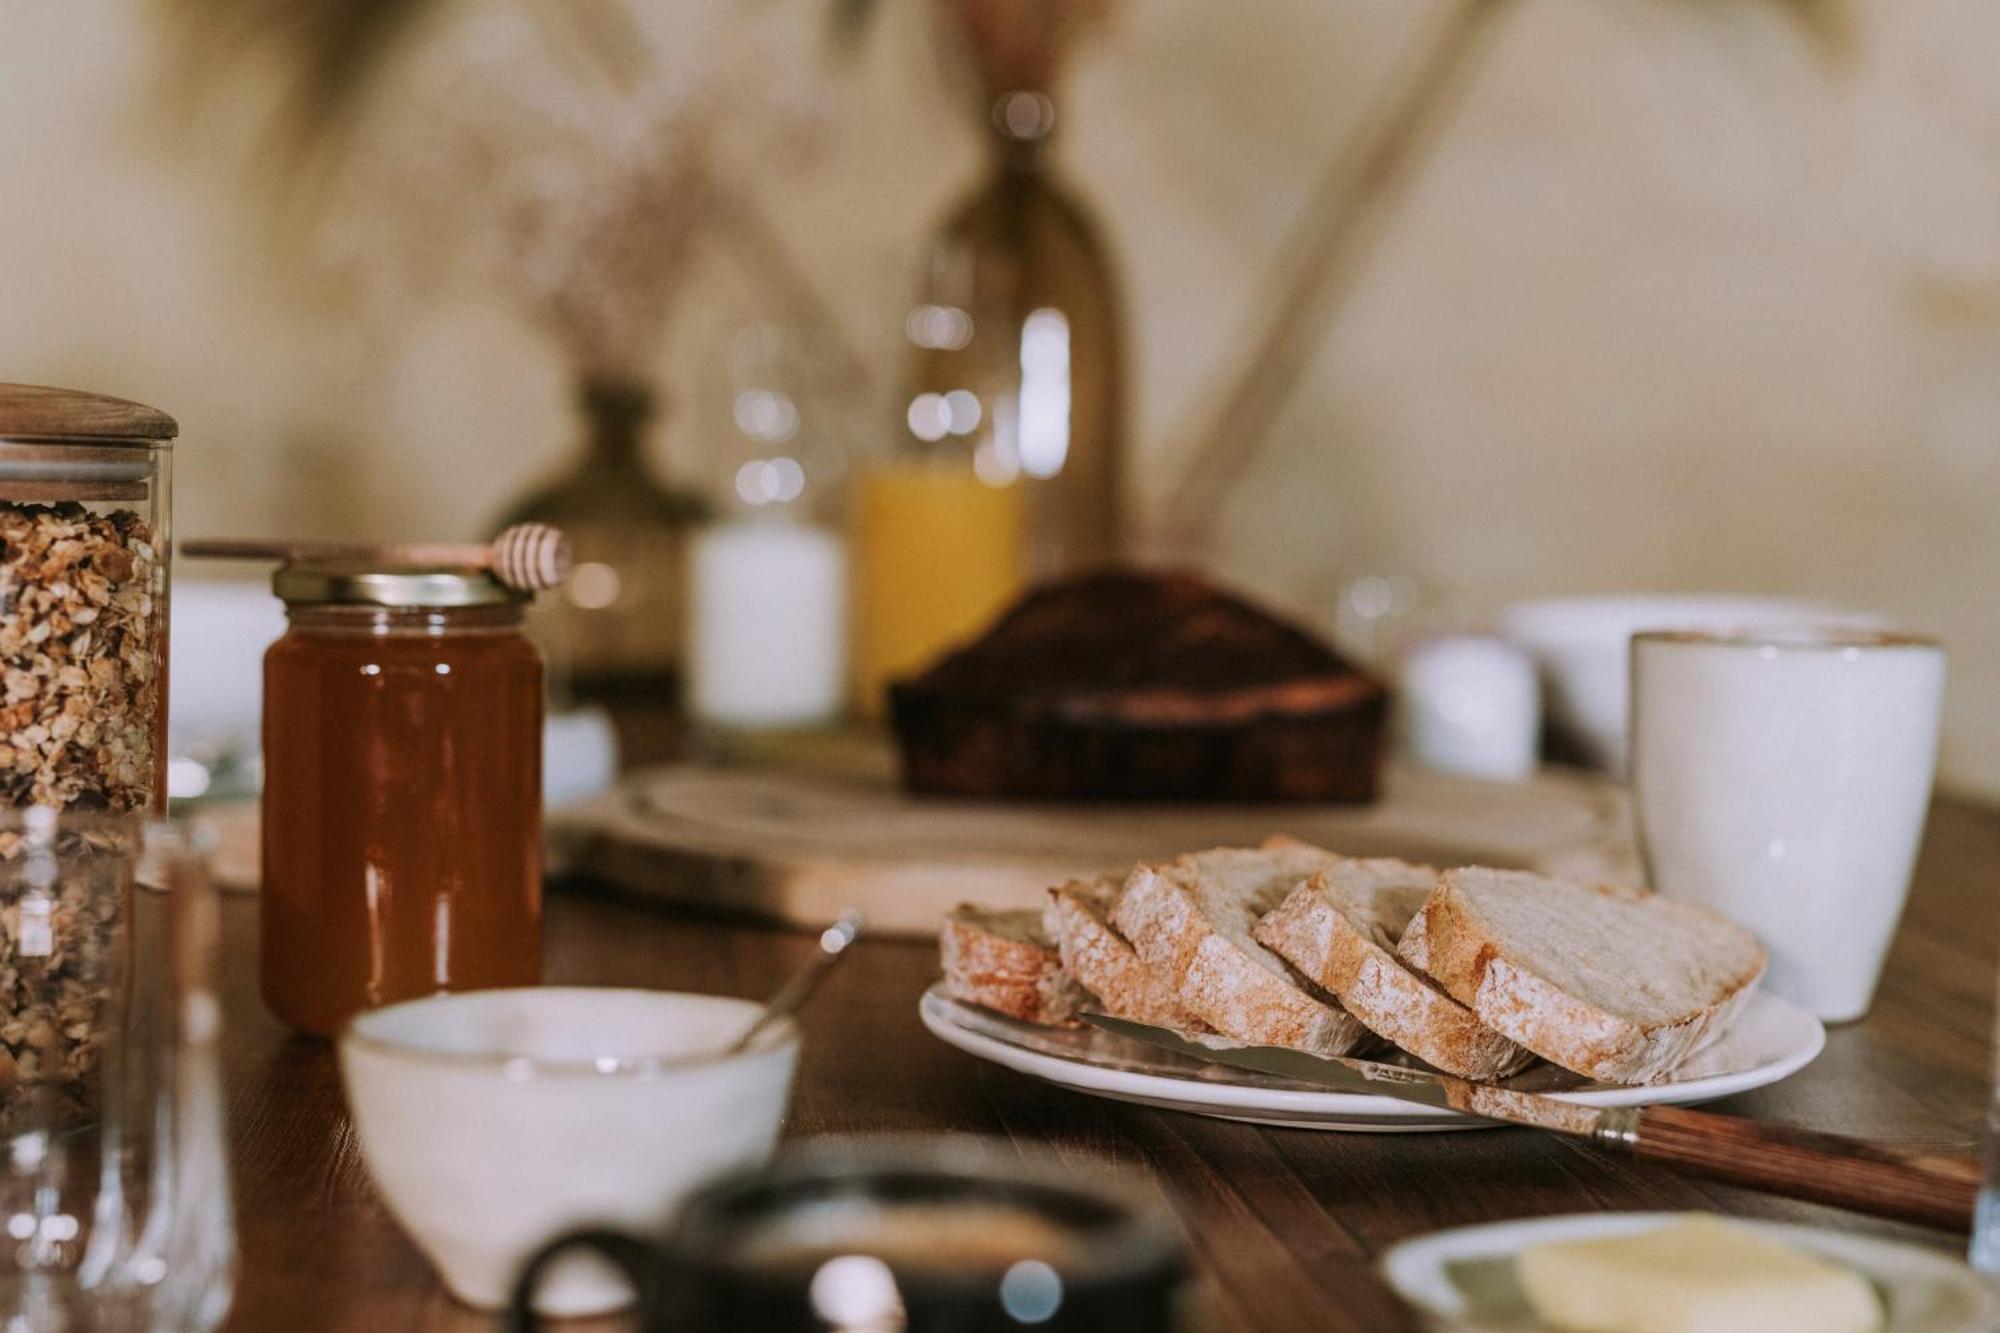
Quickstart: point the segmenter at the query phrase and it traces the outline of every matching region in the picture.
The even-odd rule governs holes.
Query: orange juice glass
[[[857,703],[867,716],[881,716],[888,681],[919,671],[944,650],[977,634],[1018,594],[1022,583],[1024,510],[1021,484],[990,485],[971,469],[913,464],[889,464],[863,477],[858,488],[854,534]]]

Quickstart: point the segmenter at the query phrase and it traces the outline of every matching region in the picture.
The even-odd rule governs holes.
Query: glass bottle
[[[550,617],[562,642],[553,654],[567,661],[571,691],[583,702],[677,705],[683,661],[684,590],[687,534],[705,510],[697,497],[659,481],[645,460],[644,445],[656,402],[648,387],[623,378],[585,378],[578,397],[587,425],[584,456],[561,478],[529,495],[504,514],[497,527],[533,520],[561,528],[570,540],[576,563]]]
[[[927,254],[919,299],[908,314],[909,370],[895,447],[862,483],[857,515],[857,675],[862,704],[876,710],[885,681],[920,669],[942,649],[979,631],[1029,579],[1053,578],[1116,558],[1122,538],[1123,431],[1122,340],[1115,283],[1099,229],[1052,169],[1049,150],[1057,109],[1044,90],[1001,87],[990,99],[987,178],[946,220]],[[1004,64],[982,68],[988,87],[1005,73]]]
[[[1038,91],[1007,91],[992,102],[987,180],[949,217],[930,254],[923,296],[907,323],[913,373],[904,426],[921,443],[961,435],[972,445],[974,469],[990,484],[1019,484],[1023,489],[1026,571],[1032,578],[1052,577],[1106,562],[1118,553],[1121,535],[1122,435],[1122,338],[1110,262],[1098,228],[1051,167],[1048,148],[1057,117],[1052,99]]]

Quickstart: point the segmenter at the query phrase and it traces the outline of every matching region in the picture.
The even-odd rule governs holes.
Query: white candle
[[[812,723],[834,717],[841,703],[845,678],[846,560],[842,542],[827,532],[780,518],[753,518],[728,521],[705,528],[693,540],[690,559],[689,702],[694,715],[711,722],[748,728]]]
[[[1406,747],[1416,762],[1440,771],[1496,780],[1520,780],[1533,774],[1538,757],[1540,718],[1538,686],[1531,661],[1519,649],[1496,638],[1453,636],[1421,641],[1406,654],[1401,668],[1399,698]]]

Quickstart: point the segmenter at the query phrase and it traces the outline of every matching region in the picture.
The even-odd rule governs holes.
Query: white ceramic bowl
[[[338,1044],[344,1083],[365,1158],[389,1207],[461,1300],[484,1309],[504,1306],[524,1257],[563,1230],[595,1223],[657,1234],[692,1188],[719,1174],[763,1164],[776,1144],[796,1061],[798,1037],[791,1023],[777,1025],[749,1053],[726,1057],[716,1054],[747,1026],[759,1007],[752,1002],[713,996],[633,990],[544,987],[476,992],[407,1002],[360,1015],[344,1031]],[[602,1312],[626,1302],[630,1292],[606,1268],[563,1265],[542,1285],[538,1307],[552,1316]]]
[[[1542,679],[1545,711],[1583,743],[1592,759],[1614,774],[1624,774],[1628,758],[1629,640],[1642,630],[1725,630],[1805,624],[1860,629],[1887,628],[1883,617],[1847,611],[1809,600],[1731,595],[1614,594],[1533,600],[1512,604],[1499,615],[1502,634],[1531,653]]]

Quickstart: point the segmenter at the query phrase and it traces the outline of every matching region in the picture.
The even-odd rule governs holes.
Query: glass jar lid
[[[273,592],[288,605],[340,605],[438,609],[525,604],[533,595],[508,587],[487,571],[458,568],[374,568],[356,565],[306,562],[281,566],[273,576]]]

